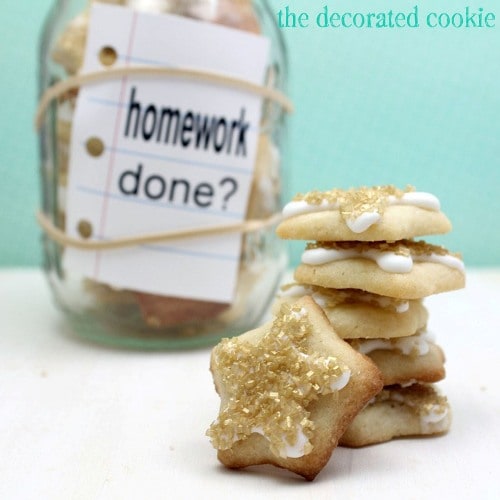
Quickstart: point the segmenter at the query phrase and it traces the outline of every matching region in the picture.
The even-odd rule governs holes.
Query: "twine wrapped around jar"
[[[292,113],[294,109],[291,101],[282,93],[272,87],[257,85],[247,81],[222,74],[185,68],[162,68],[151,66],[111,68],[95,72],[76,75],[55,84],[47,89],[40,99],[34,120],[36,129],[40,128],[44,114],[51,102],[71,90],[87,85],[128,76],[181,78],[202,81],[207,83],[223,85],[246,92],[255,94],[275,102],[287,113]],[[64,246],[69,246],[83,250],[107,250],[177,239],[192,237],[209,236],[238,232],[243,233],[255,232],[272,226],[279,223],[281,219],[281,214],[277,213],[265,219],[248,219],[236,224],[225,224],[208,227],[201,227],[184,230],[173,231],[102,241],[94,241],[82,240],[68,236],[65,232],[59,229],[42,212],[38,212],[36,217],[40,226],[51,239]]]

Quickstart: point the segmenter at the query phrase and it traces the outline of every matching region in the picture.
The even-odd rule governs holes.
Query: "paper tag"
[[[256,153],[262,101],[260,97],[230,87],[186,79],[128,76],[123,78],[85,86],[80,89],[72,130],[67,212],[67,234],[81,239],[85,231],[92,233],[89,239],[104,240],[188,228],[238,222],[245,218]],[[83,72],[105,70],[103,63],[113,63],[113,67],[148,65],[197,69],[225,74],[259,84],[263,82],[268,58],[269,42],[263,37],[220,26],[176,16],[144,13],[127,8],[101,4],[93,4]],[[83,251],[67,247],[64,257],[65,267],[92,279],[118,287],[164,295],[230,303],[233,297],[240,259],[241,235],[231,234],[104,251]]]

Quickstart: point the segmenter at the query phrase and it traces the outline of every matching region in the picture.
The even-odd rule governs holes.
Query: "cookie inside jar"
[[[68,8],[55,11],[46,26],[42,48],[41,92],[65,81],[79,82],[55,97],[41,119],[41,155],[43,188],[42,213],[50,225],[68,236],[64,241],[44,233],[45,269],[58,305],[67,315],[74,330],[92,340],[140,348],[173,348],[212,344],[222,337],[240,333],[255,325],[268,307],[286,262],[284,246],[275,235],[272,220],[281,210],[283,178],[283,141],[286,109],[269,95],[273,92],[282,95],[286,78],[285,55],[279,32],[263,3],[245,0],[193,1],[159,0],[68,1]],[[194,86],[217,86],[234,100],[236,91],[258,99],[258,122],[242,131],[230,126],[217,128],[216,115],[200,112],[202,106],[195,97],[192,110],[167,124],[176,127],[172,145],[198,140],[195,162],[211,166],[204,157],[203,139],[197,138],[193,123],[212,124],[215,144],[222,135],[230,133],[253,137],[238,153],[252,158],[245,186],[240,219],[234,223],[222,202],[232,196],[230,188],[242,190],[239,178],[221,174],[221,180],[229,179],[219,197],[229,225],[241,225],[241,230],[234,229],[238,242],[231,256],[236,268],[236,276],[223,300],[211,291],[225,275],[213,272],[205,275],[199,266],[173,264],[169,252],[164,250],[163,265],[147,266],[147,260],[120,268],[118,280],[107,279],[71,266],[72,240],[107,242],[111,238],[102,232],[103,225],[83,216],[76,223],[71,211],[76,204],[72,196],[76,188],[89,193],[91,189],[75,181],[75,171],[85,168],[76,162],[75,147],[79,137],[79,108],[88,97],[86,89],[101,83],[97,74],[95,83],[87,84],[85,80],[92,56],[92,23],[100,22],[101,31],[108,29],[102,17],[96,21],[95,5],[106,5],[117,10],[116,23],[123,10],[133,13],[134,27],[128,26],[137,47],[145,47],[139,27],[141,23],[177,22],[178,18],[190,21],[185,39],[167,38],[171,45],[188,43],[196,32],[208,24],[222,31],[221,39],[243,33],[268,40],[269,49],[261,82],[247,84],[246,77],[233,78],[218,70],[217,60],[194,68],[186,62],[186,74],[175,73],[151,56],[151,60],[123,53],[119,44],[104,44],[95,54],[98,73],[110,73],[125,67],[134,74],[117,73],[116,79],[126,89],[118,102],[100,99],[99,106],[109,106],[111,114],[122,108],[122,129],[127,115],[128,98],[135,78],[180,80],[191,93]],[[132,201],[159,205],[176,202],[166,195],[160,200],[156,195],[162,187],[159,172],[165,171],[173,155],[169,151],[161,156],[142,152],[144,163],[155,161],[153,173],[144,176],[153,195],[149,199]],[[89,169],[109,153],[126,154],[102,137],[92,127],[100,120],[88,115],[89,128],[84,145]],[[122,235],[131,238],[138,237],[138,244],[108,251],[102,247],[76,251],[97,255],[96,262],[108,262],[115,251],[119,256],[156,245],[142,242],[140,237],[151,232],[140,227],[136,233]],[[192,234],[184,240],[197,240],[193,258],[208,252],[217,230],[206,241],[195,232],[198,226],[201,232],[210,225],[201,217],[198,225],[191,223]],[[137,160],[135,169],[121,166],[117,155],[115,171],[122,167],[123,191],[132,199],[134,177],[142,173],[143,164]],[[169,287],[129,284],[126,275],[150,274],[153,283],[170,281]],[[205,182],[199,181],[198,199],[201,209],[218,199]],[[236,66],[246,64],[238,43],[225,45]],[[144,128],[155,118],[144,104],[144,120],[136,125]],[[118,194],[103,188],[107,204],[115,203]],[[176,266],[172,279],[158,277],[170,266]],[[182,232],[183,213],[168,215],[170,221],[179,219],[178,229]],[[186,104],[182,99],[160,110],[175,110]],[[180,286],[184,280],[194,282],[198,291],[191,293],[188,285]],[[173,234],[171,223],[164,231],[157,223],[155,232]],[[142,102],[148,104],[149,95],[141,88]],[[242,105],[236,108],[246,118],[249,110]],[[131,211],[127,205],[121,217],[126,221]],[[223,166],[230,173],[233,166],[227,161]],[[252,222],[252,229],[245,228],[246,222]],[[212,49],[207,46],[207,62]],[[183,64],[173,67],[183,71]],[[182,206],[185,212],[193,207]],[[163,74],[150,73],[165,70]]]

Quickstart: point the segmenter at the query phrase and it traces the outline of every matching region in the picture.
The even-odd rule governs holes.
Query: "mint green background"
[[[287,5],[297,11],[317,12],[326,4],[337,11],[374,12],[390,9],[408,11],[417,4],[421,12],[432,10],[454,12],[467,6],[480,6],[497,14],[497,27],[493,29],[448,29],[342,30],[313,28],[283,30],[289,49],[290,71],[289,93],[297,106],[289,127],[288,186],[289,195],[299,191],[389,183],[400,185],[413,184],[419,189],[437,194],[454,225],[453,233],[431,239],[463,253],[468,265],[500,265],[500,228],[498,223],[500,174],[500,4],[492,0],[445,1],[441,0],[340,0],[334,1],[297,0],[271,1],[274,12]],[[1,94],[0,123],[0,266],[39,265],[40,259],[39,232],[32,217],[38,206],[37,144],[32,122],[36,96],[36,66],[38,37],[43,19],[51,4],[49,0],[7,2],[2,11],[3,26],[0,32]],[[292,245],[292,261],[297,262],[302,243]]]

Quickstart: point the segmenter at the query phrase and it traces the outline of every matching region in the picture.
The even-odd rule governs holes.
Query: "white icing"
[[[302,256],[302,263],[312,265],[320,265],[334,261],[339,260],[344,260],[352,257],[361,256],[356,250],[341,250],[318,248],[306,249]]]
[[[300,351],[294,346],[292,348],[298,356],[305,360],[309,368],[313,369],[317,365],[322,363],[325,368],[328,368],[331,363],[335,363],[334,358],[327,358],[313,359],[311,363],[310,355]],[[350,380],[351,372],[347,367],[343,367],[341,375],[330,383],[330,391],[338,391],[344,388]],[[296,388],[302,395],[306,395],[310,391],[310,387],[306,385],[296,386]],[[291,377],[289,379],[291,384],[296,384]],[[319,392],[324,393],[324,387]],[[305,308],[301,310],[306,314]]]
[[[345,369],[342,373],[342,375],[335,380],[330,384],[330,389],[333,391],[339,391],[343,389],[349,382],[351,374],[351,370]]]
[[[410,273],[413,267],[413,261],[411,255],[400,255],[393,252],[381,252],[370,250],[367,252],[362,252],[376,262],[379,267],[386,272],[399,273]]]
[[[363,258],[373,260],[383,271],[394,273],[407,273],[411,272],[414,262],[432,262],[441,264],[458,270],[464,273],[465,269],[463,262],[458,258],[449,254],[443,255],[433,253],[424,255],[400,255],[393,252],[381,251],[371,249],[363,251],[356,250],[355,248],[349,249],[339,249],[314,248],[305,250],[302,256],[302,263],[312,265],[320,265],[336,261],[354,258]]]
[[[431,430],[435,431],[440,430],[435,428],[436,424],[441,423],[443,424],[443,430],[446,426],[446,418],[448,417],[449,409],[445,406],[433,404],[430,405],[426,404],[426,413],[420,415],[420,422],[423,432],[427,432]],[[402,394],[395,392],[391,392],[390,399],[401,403],[413,408],[417,407],[411,400],[407,400]]]
[[[284,457],[293,458],[298,458],[304,456],[305,452],[305,448],[309,441],[305,435],[300,427],[297,428],[296,441],[294,445],[288,444],[285,437],[283,436],[284,449],[283,454]],[[256,433],[261,435],[267,438],[261,426],[257,426],[252,428],[252,433]]]
[[[322,294],[318,292],[316,292],[311,295],[311,296],[314,301],[321,307],[326,307],[327,305],[327,298]]]
[[[357,348],[358,352],[364,354],[368,354],[374,351],[379,350],[394,350],[394,345],[390,343],[390,341],[382,339],[372,339],[361,342]]]
[[[387,196],[387,204],[393,206],[413,206],[432,211],[440,211],[440,203],[438,198],[430,193],[422,192],[408,192],[399,197],[393,195]],[[286,218],[298,215],[309,213],[335,210],[339,208],[339,204],[329,202],[325,199],[319,204],[313,204],[303,200],[289,202],[283,209],[283,216]],[[382,219],[382,215],[377,212],[365,212],[354,219],[348,219],[346,223],[350,230],[356,233],[362,233]]]
[[[430,193],[422,192],[407,192],[400,198],[393,196],[389,196],[388,200],[390,205],[407,205],[414,206],[425,209],[433,211],[440,211],[440,202],[438,198],[434,195]]]
[[[410,379],[406,382],[398,384],[403,388],[409,387],[414,384],[418,382],[417,381],[416,379]]]
[[[426,414],[421,416],[422,424],[424,425],[433,424],[438,422],[444,419],[448,413],[447,410],[443,411],[442,410],[439,406],[433,406],[431,410]],[[438,410],[440,411],[435,411]]]
[[[396,305],[396,312],[399,313],[403,313],[409,310],[409,301],[402,301]]]
[[[449,408],[445,407],[444,409],[438,406],[433,406],[426,415],[421,415],[420,420],[422,432],[438,432],[445,431],[449,424]]]
[[[357,350],[363,354],[368,354],[377,350],[395,350],[399,351],[404,355],[409,355],[414,352],[420,356],[426,355],[429,352],[430,346],[433,342],[433,338],[426,331],[422,331],[415,335],[393,339],[369,339],[361,341]]]
[[[305,250],[302,256],[302,263],[312,265],[320,265],[334,261],[345,260],[352,258],[366,258],[375,261],[380,268],[386,272],[399,273],[409,273],[412,269],[413,261],[411,256],[399,255],[393,252],[382,252],[375,250],[369,250],[362,252],[355,249],[336,249],[314,248]]]
[[[361,233],[365,231],[374,224],[380,221],[382,217],[380,213],[376,212],[365,212],[354,219],[347,219],[346,224],[352,232],[357,233]]]
[[[338,203],[330,203],[326,200],[322,200],[321,204],[311,204],[304,200],[294,201],[290,202],[284,206],[282,213],[285,218],[307,213],[310,213],[338,209],[339,207]]]
[[[284,440],[285,445],[285,449],[284,454],[285,452],[286,457],[293,458],[298,458],[304,456],[305,452],[305,447],[309,442],[309,441],[303,432],[299,427],[297,431],[296,441],[294,445],[290,445]]]
[[[445,265],[449,267],[454,268],[462,272],[465,272],[465,267],[463,261],[457,257],[448,254],[442,255],[433,253],[429,255],[420,255],[414,256],[414,261],[423,262],[431,262]]]

